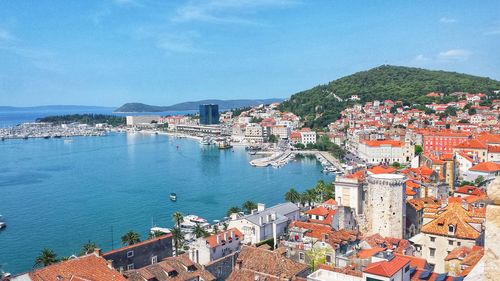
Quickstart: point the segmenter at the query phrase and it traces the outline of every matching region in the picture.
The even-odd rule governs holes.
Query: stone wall
[[[500,273],[500,201],[500,177],[497,177],[491,184],[488,189],[488,195],[492,201],[493,200],[492,204],[487,206],[485,238],[485,254],[484,258],[485,266],[485,280],[498,280]]]
[[[204,266],[204,269],[208,271],[214,276],[216,277],[216,281],[221,281],[226,280],[234,269],[236,264],[237,256],[238,258],[239,251],[233,253],[229,255],[214,261]]]

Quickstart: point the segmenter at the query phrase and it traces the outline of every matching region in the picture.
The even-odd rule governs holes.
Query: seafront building
[[[210,125],[219,124],[219,106],[216,104],[202,104],[199,106],[200,124],[203,125]]]

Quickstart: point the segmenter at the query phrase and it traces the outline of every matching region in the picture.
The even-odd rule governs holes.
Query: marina
[[[13,139],[44,138],[42,139],[82,136],[104,136],[108,133],[105,129],[93,127],[83,124],[68,124],[56,125],[49,123],[24,123],[13,127],[5,128],[0,128],[0,139],[3,141]]]

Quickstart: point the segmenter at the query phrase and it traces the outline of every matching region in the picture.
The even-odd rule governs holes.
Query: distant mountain
[[[110,107],[92,106],[69,105],[45,105],[47,106],[42,106],[22,107],[4,106],[0,106],[0,111],[45,111],[43,110],[50,111],[59,111],[61,110],[68,111],[72,110],[77,111],[83,111],[90,110],[88,111],[110,109]]]
[[[282,103],[279,109],[293,112],[304,118],[308,127],[324,127],[339,118],[342,110],[354,103],[347,100],[351,95],[358,95],[362,103],[369,101],[390,99],[402,101],[408,105],[417,104],[425,104],[433,102],[449,102],[454,98],[446,95],[443,99],[426,97],[429,92],[441,92],[447,94],[455,92],[481,92],[491,94],[496,90],[500,90],[500,82],[489,78],[475,76],[453,72],[437,71],[408,67],[384,65],[369,70],[360,72],[332,81],[325,85],[320,85],[293,95],[289,100]]]
[[[149,105],[141,103],[127,103],[116,109],[114,112],[119,113],[147,112],[181,111],[198,110],[200,104],[218,104],[220,109],[231,109],[244,107],[253,106],[261,104],[268,104],[276,102],[280,102],[284,99],[274,98],[269,99],[264,99],[254,100],[250,99],[230,100],[218,100],[214,99],[197,101],[187,102],[180,103],[169,106],[157,106]]]

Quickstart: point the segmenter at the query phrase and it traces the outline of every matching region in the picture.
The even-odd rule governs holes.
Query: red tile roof
[[[410,259],[410,267],[414,267],[418,269],[423,269],[427,268],[427,260],[423,258],[412,256],[404,255],[397,253],[394,254],[394,255],[403,257],[409,259]]]
[[[478,196],[486,194],[484,191],[474,186],[466,185],[461,187],[460,187],[455,190],[455,193],[458,193],[466,195],[474,195]]]
[[[366,141],[361,141],[368,146],[373,147],[385,146],[400,147],[403,145],[401,141],[389,140],[364,140]]]
[[[379,247],[376,247],[368,249],[363,249],[359,251],[358,250],[357,256],[358,258],[363,259],[369,258],[373,256],[378,253],[386,250],[386,248]]]
[[[489,172],[496,172],[500,171],[500,164],[493,162],[483,162],[474,166],[469,169],[470,171]]]
[[[243,234],[236,228],[230,228],[232,229],[227,229],[227,230],[217,234],[214,234],[210,236],[205,238],[206,241],[209,246],[213,248],[214,247],[218,246],[219,244],[228,242],[230,240],[232,240],[232,234],[234,233],[235,238],[242,240],[243,236]],[[219,243],[217,243],[217,235],[219,238]],[[227,236],[227,241],[224,238],[224,236]]]
[[[311,215],[324,216],[326,217],[330,212],[330,210],[322,206],[321,206],[314,208],[305,212],[307,214]]]
[[[96,255],[95,253],[90,254],[54,264],[41,269],[35,270],[29,273],[31,280],[36,281],[58,280],[58,276],[63,277],[63,280],[81,280],[104,281],[126,281],[126,279],[115,270],[108,267],[107,261],[103,258]]]
[[[487,149],[487,145],[484,143],[476,139],[469,139],[471,140],[467,140],[455,146],[454,148],[467,149]]]
[[[375,166],[367,170],[367,171],[372,173],[375,174],[384,174],[393,173],[397,171],[398,170],[392,167],[384,166],[378,165],[380,166]]]
[[[400,256],[395,256],[392,260],[388,261],[382,261],[369,264],[364,270],[363,272],[380,276],[391,277],[407,265],[411,264],[410,263],[410,259]]]

